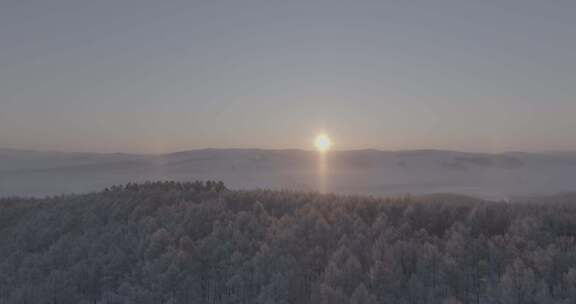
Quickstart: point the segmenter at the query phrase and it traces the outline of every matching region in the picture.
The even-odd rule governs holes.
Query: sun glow
[[[314,143],[317,150],[321,152],[325,152],[329,150],[333,144],[332,140],[325,134],[319,134],[315,139]]]

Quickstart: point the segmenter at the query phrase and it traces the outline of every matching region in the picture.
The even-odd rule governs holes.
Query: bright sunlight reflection
[[[316,137],[315,142],[316,149],[321,152],[325,152],[329,150],[333,144],[331,139],[326,135],[325,134],[321,134]]]

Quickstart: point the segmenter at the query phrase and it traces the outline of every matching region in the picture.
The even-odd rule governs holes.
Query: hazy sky
[[[332,136],[338,149],[408,149],[431,148],[486,151],[529,150],[576,150],[576,1],[461,1],[424,0],[370,1],[234,1],[58,0],[42,1],[2,0],[0,4],[0,147],[74,151],[158,152],[210,147],[311,148],[311,138],[322,129]]]

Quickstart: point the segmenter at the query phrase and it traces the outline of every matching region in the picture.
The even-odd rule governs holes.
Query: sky
[[[41,1],[1,0],[0,5],[0,147],[39,150],[158,153],[203,148],[230,148],[311,149],[314,135],[324,131],[332,137],[335,149],[440,149],[482,152],[576,150],[576,1],[482,1],[360,1],[271,1],[237,1],[61,0]]]

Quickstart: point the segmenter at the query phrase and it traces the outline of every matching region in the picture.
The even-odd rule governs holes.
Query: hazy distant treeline
[[[449,196],[436,196],[425,199],[352,197],[276,191],[228,191],[221,182],[180,183],[167,182],[116,186],[99,193],[41,199],[0,199],[0,303],[102,303],[125,303],[278,304],[475,303],[576,303],[576,202],[546,202],[515,204],[484,202]]]

